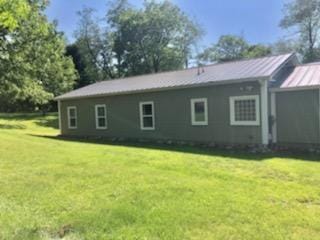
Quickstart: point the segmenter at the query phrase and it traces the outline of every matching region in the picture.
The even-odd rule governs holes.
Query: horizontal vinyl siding
[[[254,95],[260,95],[260,85],[256,82],[237,84],[200,88],[195,88],[149,93],[143,93],[127,95],[71,100],[61,102],[62,130],[62,135],[95,136],[135,138],[141,138],[183,140],[190,141],[226,143],[261,143],[261,126],[230,126],[229,96]],[[193,98],[208,98],[208,126],[192,126],[191,122],[190,101]],[[144,101],[153,101],[155,113],[155,131],[144,131],[140,129],[139,103]],[[95,117],[94,108],[95,104],[107,104],[108,130],[95,130]],[[77,106],[78,112],[78,129],[73,130],[67,128],[67,114],[66,110],[68,106]],[[251,86],[254,88],[250,92],[246,91],[246,86]]]
[[[277,130],[278,134],[277,138],[279,143],[288,144],[320,144],[319,127],[319,90],[304,90],[302,91],[296,91],[280,92],[276,93],[277,119]]]

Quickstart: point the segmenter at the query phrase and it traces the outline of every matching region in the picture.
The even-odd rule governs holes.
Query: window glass
[[[143,117],[143,125],[146,129],[148,127],[153,127],[153,118],[151,117]]]
[[[70,121],[70,127],[76,127],[76,119],[75,118],[71,118]]]
[[[75,109],[76,108],[70,108],[69,111],[69,116],[71,117],[75,117],[76,114],[74,113],[76,112]]]
[[[104,117],[105,115],[105,108],[103,107],[98,107],[98,116],[100,116]]]
[[[230,121],[231,125],[246,126],[259,126],[260,124],[260,114],[259,95],[251,95],[247,96],[236,96],[230,97]]]
[[[249,99],[247,100],[236,100],[234,104],[235,112],[235,120],[238,121],[256,121],[256,107],[255,109],[256,104],[254,99]]]
[[[195,102],[194,106],[195,112],[195,120],[196,122],[200,122],[205,121],[205,103],[203,102]]]
[[[152,115],[152,105],[150,104],[147,104],[143,105],[143,115]]]

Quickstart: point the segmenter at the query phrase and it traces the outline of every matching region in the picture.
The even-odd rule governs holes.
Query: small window
[[[207,104],[207,100],[206,98],[202,98],[200,99],[191,99],[191,115],[192,125],[208,125],[208,121]]]
[[[95,108],[96,125],[96,129],[107,129],[107,118],[106,105],[96,105]]]
[[[67,108],[68,114],[68,128],[71,129],[76,129],[77,127],[77,108],[75,106],[71,106]]]
[[[260,125],[259,99],[259,95],[254,95],[250,96],[244,96],[230,97],[230,118],[231,125],[248,126],[256,126]]]
[[[140,121],[141,129],[144,130],[153,130],[155,129],[154,110],[154,103],[152,102],[141,102],[140,105]]]

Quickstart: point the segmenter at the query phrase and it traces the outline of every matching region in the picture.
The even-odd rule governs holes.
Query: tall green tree
[[[119,35],[123,40],[123,46],[125,55],[124,58],[128,67],[129,74],[139,74],[151,72],[156,72],[170,70],[188,67],[188,60],[191,56],[192,51],[192,47],[202,35],[202,31],[200,27],[185,14],[175,5],[168,1],[159,2],[153,1],[146,1],[143,9],[137,10],[133,9],[129,9],[125,11],[121,11],[119,16],[114,24]]]
[[[304,62],[309,62],[314,61],[320,59],[319,42],[320,18],[320,0],[295,0],[285,5],[284,10],[284,16],[280,23],[280,26],[285,29],[292,29],[298,36],[300,44],[299,48],[300,52],[303,56]]]
[[[73,85],[76,75],[72,60],[65,56],[65,43],[62,34],[56,31],[56,24],[48,22],[45,16],[44,11],[48,1],[33,0],[19,0],[16,7],[24,10],[17,16],[13,17],[14,21],[8,21],[9,24],[2,26],[2,31],[0,54],[0,97],[1,105],[15,109],[20,105],[32,108],[43,106],[49,102],[53,97],[71,89]],[[11,9],[11,0],[1,0],[3,4],[0,8],[4,9],[13,16],[17,14],[16,10]]]
[[[96,68],[99,75],[95,76],[90,76],[96,81],[103,79],[109,79],[148,73],[177,69],[188,67],[188,60],[192,57],[193,47],[202,34],[201,28],[175,5],[169,1],[155,2],[157,1],[146,1],[144,5],[141,9],[134,8],[125,0],[117,0],[111,3],[109,10],[104,21],[99,22],[95,19],[93,9],[84,8],[79,14],[79,24],[75,35],[77,45],[82,58],[87,60],[87,66],[92,69]]]
[[[271,49],[269,46],[265,46],[261,44],[251,45],[246,41],[243,37],[235,35],[224,35],[219,38],[217,43],[210,47],[205,49],[198,57],[199,61],[210,62],[224,62],[237,60],[247,58],[261,57],[269,55],[271,53]]]

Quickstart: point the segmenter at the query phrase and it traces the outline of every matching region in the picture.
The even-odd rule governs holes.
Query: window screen
[[[106,106],[104,105],[96,105],[95,109],[96,113],[96,128],[99,129],[105,129],[107,128],[106,113]]]
[[[202,98],[200,99],[191,99],[191,111],[192,125],[207,125],[207,100],[206,98]]]
[[[153,130],[154,128],[154,107],[153,102],[143,102],[145,103],[140,103],[140,115],[141,125],[141,129],[146,130]]]
[[[71,128],[77,128],[77,112],[76,107],[68,107],[68,127]]]

